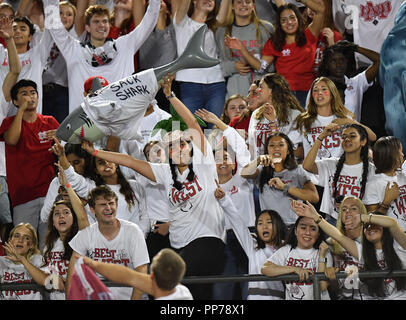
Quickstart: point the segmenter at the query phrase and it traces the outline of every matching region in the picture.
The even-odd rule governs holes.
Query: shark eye
[[[67,124],[66,127],[67,130],[70,130],[71,128],[71,124]]]

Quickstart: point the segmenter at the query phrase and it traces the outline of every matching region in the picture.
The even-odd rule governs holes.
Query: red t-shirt
[[[33,123],[22,121],[20,138],[16,146],[5,144],[6,168],[7,180],[12,207],[28,202],[37,198],[46,196],[50,182],[55,176],[54,164],[55,160],[52,152],[48,150],[52,145],[52,141],[45,140],[43,136],[44,132],[49,130],[58,128],[59,124],[54,117],[37,114],[37,120]],[[4,118],[0,128],[0,141],[4,141],[4,134],[9,128],[14,120],[15,116]]]
[[[291,91],[307,91],[310,89],[311,85],[315,78],[314,73],[314,64],[316,49],[317,39],[308,28],[305,30],[306,44],[301,47],[297,46],[296,42],[284,45],[281,51],[276,50],[273,45],[272,38],[267,41],[262,51],[262,56],[274,56],[275,60],[275,66],[276,72],[284,77],[288,81]]]
[[[248,134],[248,130],[250,121],[250,117],[245,117],[240,123],[240,116],[236,116],[238,117],[235,117],[230,121],[229,126],[234,128],[235,129],[244,129]]]

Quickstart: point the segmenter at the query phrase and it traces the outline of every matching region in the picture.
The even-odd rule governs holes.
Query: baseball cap
[[[89,92],[92,88],[93,79],[97,78],[100,79],[100,82],[103,87],[107,86],[109,84],[107,80],[104,77],[100,76],[93,76],[89,78],[84,82],[84,90],[85,92]]]

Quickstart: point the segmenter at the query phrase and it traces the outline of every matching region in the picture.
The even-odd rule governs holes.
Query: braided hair
[[[360,140],[366,140],[366,144],[361,148],[360,153],[360,157],[363,163],[363,168],[362,173],[360,194],[359,198],[362,199],[364,195],[367,181],[367,177],[369,172],[368,147],[369,143],[368,135],[366,129],[358,124],[353,123],[349,124],[345,124],[342,128],[342,131],[348,128],[355,128],[360,136]],[[333,198],[336,199],[337,197],[337,183],[342,169],[346,158],[345,151],[340,157],[336,166],[336,170],[334,174],[333,181]]]

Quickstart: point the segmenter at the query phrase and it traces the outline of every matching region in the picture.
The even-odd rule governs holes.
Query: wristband
[[[323,218],[321,215],[319,215],[317,220],[314,221],[316,222],[314,223],[319,224]]]
[[[172,98],[176,97],[176,96],[172,90],[171,93],[171,94],[165,97],[168,99],[168,100]]]
[[[71,185],[69,183],[65,185],[65,189],[71,188]]]
[[[95,158],[96,157],[98,153],[99,150],[97,149],[95,149],[92,154]]]
[[[318,261],[320,263],[326,263],[327,262],[327,258],[319,258]]]

